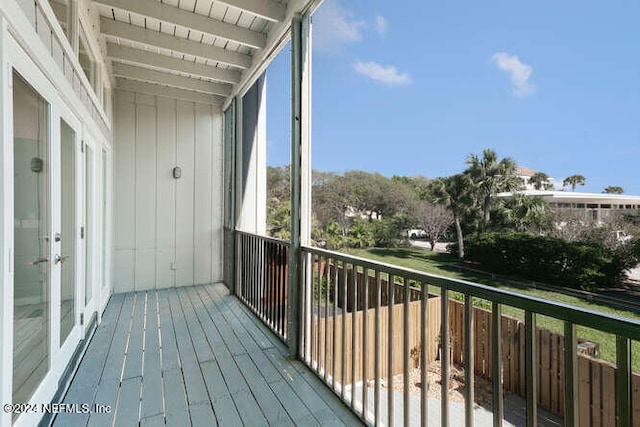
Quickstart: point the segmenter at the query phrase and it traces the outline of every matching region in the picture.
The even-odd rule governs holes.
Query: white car
[[[407,236],[411,239],[423,239],[427,237],[427,234],[425,230],[421,229],[411,229],[407,231]]]

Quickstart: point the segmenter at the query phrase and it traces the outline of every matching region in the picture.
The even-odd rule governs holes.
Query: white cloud
[[[370,62],[362,62],[357,60],[354,65],[354,69],[357,73],[388,85],[405,85],[411,83],[412,79],[408,73],[401,73],[392,65],[384,66],[372,61]]]
[[[388,24],[385,18],[381,15],[376,15],[375,22],[375,27],[377,32],[381,35],[385,35],[387,31],[388,28]]]
[[[334,50],[347,43],[354,43],[362,40],[362,30],[365,26],[364,21],[355,20],[353,12],[345,8],[341,5],[339,0],[326,0],[314,15],[314,47],[326,50]]]
[[[497,52],[491,58],[498,68],[499,69],[509,75],[513,91],[513,95],[517,97],[523,97],[529,95],[535,90],[535,86],[529,82],[532,72],[532,66],[522,63],[518,57],[504,52]]]

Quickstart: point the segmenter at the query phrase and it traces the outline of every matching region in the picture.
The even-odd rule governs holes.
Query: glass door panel
[[[49,104],[15,71],[13,75],[14,179],[14,241],[15,245],[13,371],[13,402],[23,403],[28,401],[49,370],[50,360],[49,314],[50,276],[50,222],[49,218],[50,204],[49,186],[51,169],[48,149],[49,143]]]
[[[61,288],[60,311],[60,347],[64,343],[75,325],[75,310],[76,256],[75,252],[76,238],[76,204],[75,189],[76,185],[75,142],[76,138],[74,130],[63,120],[61,120],[61,229]]]
[[[107,287],[107,222],[108,182],[108,165],[107,152],[102,149],[102,191],[101,210],[100,214],[101,218],[101,284],[103,288]]]
[[[85,298],[84,305],[87,306],[93,297],[93,261],[92,257],[93,251],[93,207],[92,200],[93,178],[93,153],[91,148],[85,144],[85,224],[84,228],[85,248]]]

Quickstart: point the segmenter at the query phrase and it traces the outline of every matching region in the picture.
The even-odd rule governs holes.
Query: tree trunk
[[[457,236],[458,244],[458,255],[460,259],[464,259],[464,248],[463,235],[460,220],[456,215],[455,220],[455,224]]]
[[[481,231],[485,231],[488,229],[490,221],[490,199],[491,198],[487,197],[484,202],[484,215],[483,230]]]
[[[435,245],[436,242],[433,240],[431,240],[429,241],[430,245],[430,250],[433,251],[434,251]]]

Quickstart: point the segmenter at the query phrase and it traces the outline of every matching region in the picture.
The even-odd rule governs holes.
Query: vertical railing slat
[[[344,401],[345,397],[346,379],[346,322],[347,300],[347,264],[344,260],[342,263],[342,276],[343,280],[342,289],[342,334],[341,359],[342,363],[341,372],[341,397]]]
[[[617,364],[616,377],[616,399],[617,407],[618,427],[626,427],[631,426],[631,400],[632,396],[631,391],[631,380],[632,376],[631,365],[631,342],[627,337],[617,335],[616,338],[616,360]]]
[[[474,402],[475,398],[474,393],[474,336],[473,332],[474,328],[473,309],[473,298],[470,294],[465,294],[465,310],[464,315],[465,321],[464,334],[465,332],[464,349],[465,388],[465,427],[474,427]]]
[[[368,389],[367,385],[368,377],[368,355],[369,351],[368,344],[368,322],[369,294],[369,283],[368,268],[364,267],[363,272],[363,305],[362,309],[363,313],[362,361],[362,382],[363,386],[362,401],[363,402],[362,411],[363,416],[366,420],[368,407]]]
[[[355,393],[357,358],[356,346],[357,340],[356,341],[357,329],[356,320],[357,314],[357,265],[352,263],[352,276],[351,303],[351,324],[352,328],[351,331],[351,406],[355,409]]]
[[[395,279],[393,275],[389,273],[388,278],[388,315],[387,338],[388,342],[387,346],[388,350],[387,377],[388,397],[387,401],[388,413],[388,425],[394,425],[394,393],[392,392],[393,388],[393,365],[394,347],[393,342],[394,320],[395,290],[394,288],[395,284]]]
[[[410,348],[409,337],[411,328],[409,315],[410,301],[410,282],[405,276],[403,282],[404,289],[403,338],[403,377],[404,381],[403,388],[403,405],[404,425],[409,427],[410,417],[410,397],[409,364]]]
[[[380,399],[380,383],[381,373],[380,362],[381,356],[381,321],[380,317],[381,295],[381,283],[380,270],[375,270],[375,312],[375,334],[374,338],[375,350],[374,358],[375,356],[374,371],[375,380],[374,399],[374,424],[379,426],[381,422]]]
[[[325,290],[325,314],[324,321],[325,325],[324,330],[324,380],[327,381],[329,368],[328,365],[328,347],[329,325],[328,327],[329,319],[329,295],[330,293],[329,288],[331,284],[330,275],[330,271],[329,267],[330,263],[330,258],[325,256],[325,269],[326,267],[325,275],[327,284]]]
[[[450,363],[449,356],[450,331],[449,328],[449,318],[448,289],[443,287],[441,289],[441,374],[441,426],[449,426],[449,405],[448,400]]]
[[[526,398],[526,426],[533,427],[537,425],[537,367],[538,369],[537,356],[536,329],[536,314],[527,310],[525,313],[525,359],[526,357],[525,370]]]
[[[574,324],[570,322],[564,322],[564,365],[565,385],[564,392],[565,404],[564,413],[565,425],[569,426],[578,425],[579,421],[578,419],[579,411],[578,407],[579,403],[578,396],[578,375],[577,352],[577,339],[576,328]]]
[[[502,332],[501,317],[502,309],[500,303],[492,302],[492,367],[493,397],[492,401],[493,407],[493,425],[496,427],[501,427],[504,416],[503,397],[502,374],[502,342],[501,344]]]
[[[333,288],[334,289],[333,296],[333,300],[334,304],[333,309],[333,335],[332,358],[332,386],[335,391],[336,383],[337,356],[336,352],[337,346],[337,314],[339,293],[338,272],[338,262],[334,257],[333,264],[333,275],[334,279]]]
[[[428,426],[428,392],[429,388],[428,379],[428,363],[430,358],[428,342],[429,337],[428,332],[428,284],[423,282],[421,286],[421,360],[421,426]]]

